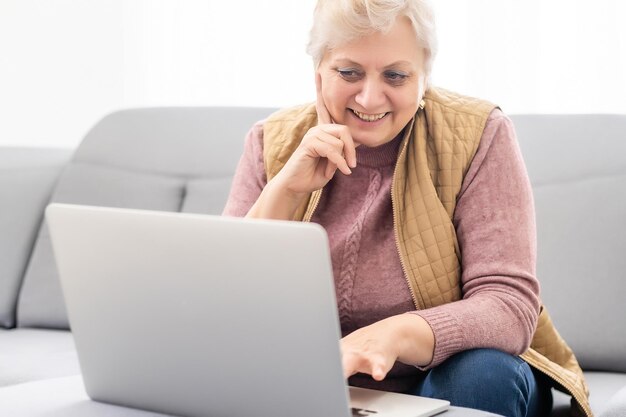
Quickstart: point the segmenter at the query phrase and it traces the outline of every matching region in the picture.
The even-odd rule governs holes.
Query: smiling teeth
[[[351,109],[356,116],[365,121],[372,122],[380,119],[384,117],[387,113],[383,113],[379,114],[371,115],[359,112],[353,109]]]

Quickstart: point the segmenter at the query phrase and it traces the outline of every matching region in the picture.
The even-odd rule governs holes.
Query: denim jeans
[[[537,417],[549,415],[552,405],[552,396],[548,378],[538,372],[534,373],[530,366],[520,358],[494,349],[473,349],[456,354],[435,368],[427,372],[411,394],[448,400],[454,406],[478,409],[510,417]]]

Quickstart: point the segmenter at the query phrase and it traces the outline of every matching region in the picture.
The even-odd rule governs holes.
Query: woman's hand
[[[351,175],[350,167],[354,168],[356,164],[355,147],[351,135],[346,126],[330,124],[321,124],[310,129],[304,137],[301,143],[281,171],[277,175],[274,180],[279,185],[287,192],[295,196],[304,196],[325,186],[332,178],[338,168],[344,175]]]
[[[419,315],[407,313],[391,317],[359,329],[348,335],[341,340],[342,360],[345,378],[360,372],[368,374],[378,381],[383,380],[396,361],[411,365],[426,366],[432,361],[434,346],[434,335],[428,323]]]
[[[277,175],[274,180],[280,187],[293,196],[305,196],[316,190],[320,189],[328,183],[338,169],[345,175],[351,175],[351,168],[356,167],[356,159],[355,144],[348,128],[343,125],[334,124],[322,98],[321,89],[321,82],[319,74],[316,79],[317,95],[316,107],[318,118],[318,125],[310,129],[305,135],[301,143],[283,168]]]
[[[323,188],[332,178],[338,169],[345,175],[351,175],[351,168],[356,167],[356,145],[347,126],[334,124],[322,98],[321,89],[321,79],[318,73],[316,80],[317,94],[316,108],[318,117],[318,125],[308,130],[298,147],[281,170],[266,186],[256,202],[248,213],[246,217],[281,219],[291,220],[297,208],[308,195],[314,191]]]

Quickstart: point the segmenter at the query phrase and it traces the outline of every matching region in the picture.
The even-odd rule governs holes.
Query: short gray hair
[[[424,48],[426,60],[424,64],[425,76],[428,85],[433,61],[437,51],[437,42],[433,10],[427,0],[318,0],[314,13],[314,18],[306,53],[312,56],[316,68],[318,67],[326,51],[363,36],[376,32],[385,32],[390,30],[399,17],[407,17],[410,21],[414,30],[419,44]]]

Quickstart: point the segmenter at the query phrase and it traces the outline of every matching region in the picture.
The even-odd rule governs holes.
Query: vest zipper
[[[398,223],[397,204],[395,196],[396,181],[398,166],[398,162],[396,162],[392,179],[391,192],[392,210],[392,214],[395,240],[397,253],[398,253],[401,266],[406,282],[410,291],[413,302],[417,310],[422,309],[418,302],[415,290],[410,282],[404,258],[402,254],[399,237]],[[406,152],[408,141],[405,140],[397,160],[402,160],[402,155]]]
[[[315,192],[314,191],[311,197],[311,200],[308,205],[307,209],[304,214],[302,221],[305,222],[310,222],[314,213],[314,212],[319,204],[323,190],[323,188]]]

